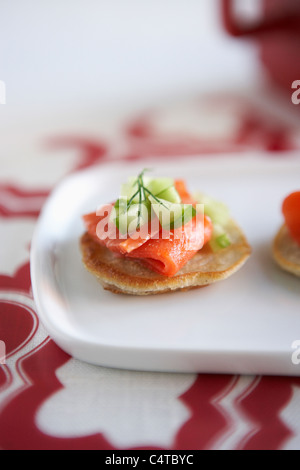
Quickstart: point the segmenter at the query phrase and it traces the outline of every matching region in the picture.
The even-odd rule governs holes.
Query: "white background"
[[[257,78],[256,51],[252,45],[229,38],[223,30],[220,11],[220,2],[216,0],[45,0],[0,0],[1,9],[0,22],[0,80],[5,81],[7,89],[7,105],[0,108],[0,128],[22,121],[26,126],[30,120],[52,115],[59,119],[63,113],[95,109],[100,113],[108,109],[133,106],[143,107],[163,99],[192,94],[209,89],[232,88],[243,87]]]

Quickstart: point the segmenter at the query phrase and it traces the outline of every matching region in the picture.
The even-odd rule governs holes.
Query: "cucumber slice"
[[[175,203],[179,203],[181,202],[178,194],[174,186],[174,180],[170,178],[157,178],[153,179],[143,175],[143,182],[145,187],[155,196],[160,195],[161,199],[165,199]],[[129,201],[133,198],[132,202],[134,203],[139,202],[139,198],[138,194],[134,196],[138,190],[137,179],[136,177],[130,177],[127,183],[126,183],[121,186],[121,197],[127,197]]]
[[[195,217],[197,213],[195,208],[190,204],[181,204],[182,208],[182,212],[181,219],[179,216],[176,220],[175,218],[171,229],[176,229],[186,225],[188,223]]]
[[[146,224],[148,225],[149,217],[149,210],[146,203],[142,203],[141,205],[137,204],[132,205],[128,211],[127,216],[128,214],[128,222],[127,231],[129,234],[133,234],[139,230]]]
[[[116,223],[116,221],[120,215],[126,213],[127,209],[127,204],[128,202],[127,197],[125,197],[121,196],[116,202],[111,212],[110,217],[110,221]]]
[[[116,202],[112,210],[110,218],[110,221],[115,224],[118,229],[122,234],[126,234],[127,232],[127,206],[128,202],[127,197],[120,197]]]
[[[128,200],[128,201],[136,194],[132,201],[133,203],[138,202],[139,202],[139,197],[137,193],[138,187],[137,185],[133,185],[129,183],[126,183],[121,186],[121,197],[123,198],[127,198]]]
[[[148,224],[151,214],[151,206],[149,202],[145,201],[140,204],[132,204],[127,211],[127,198],[123,199],[119,199],[116,204],[114,210],[114,217],[113,221],[123,236],[124,234],[136,232],[140,228],[146,224]]]
[[[213,237],[210,242],[210,246],[214,253],[222,249],[226,248],[231,245],[231,242],[227,234],[225,233],[223,233],[223,234],[216,238]]]
[[[222,202],[213,199],[207,196],[200,193],[193,195],[198,203],[204,204],[204,211],[206,216],[210,217],[214,225],[217,224],[222,226],[226,225],[230,218],[230,213],[228,207]]]
[[[210,245],[211,249],[215,252],[225,248],[231,245],[231,241],[230,238],[223,227],[219,225],[215,225],[214,228],[212,238],[210,242]]]
[[[221,249],[223,249],[231,245],[231,240],[227,233],[225,228],[230,220],[230,212],[227,206],[222,202],[213,199],[206,195],[199,193],[194,195],[195,199],[200,203],[204,205],[204,212],[212,221],[214,227],[213,232],[212,238],[210,244],[211,249],[215,252]]]
[[[116,203],[113,211],[111,217],[120,232],[124,234],[135,231],[151,219],[151,205],[154,205],[154,212],[158,217],[162,226],[167,229],[171,229],[179,227],[186,223],[195,215],[195,210],[189,206],[182,206],[181,199],[174,185],[174,180],[171,178],[151,178],[141,174],[139,177],[130,177],[127,182],[121,186],[121,195]],[[140,183],[144,186],[144,190],[141,191]]]
[[[136,188],[137,190],[137,182],[138,176],[133,176],[129,178],[128,179],[127,184],[129,184],[131,186]],[[143,177],[143,181],[145,186],[148,186],[153,179],[153,177],[148,176],[144,174]]]
[[[157,196],[170,188],[174,186],[174,180],[170,178],[159,178],[151,179],[148,183],[145,177],[143,178],[145,187],[155,196]]]
[[[167,189],[156,195],[159,199],[162,199],[170,202],[175,204],[179,204],[181,203],[181,199],[175,187],[176,186],[172,186]]]
[[[170,230],[178,228],[188,223],[196,214],[196,210],[192,205],[184,204],[171,203],[167,200],[156,198],[149,196],[149,199],[152,205],[152,209],[158,218],[163,229],[166,230]]]
[[[162,227],[166,230],[171,230],[174,224],[174,221],[177,221],[178,219],[182,220],[182,204],[173,204],[166,200],[157,198],[157,200],[151,196],[149,196],[149,200],[152,204],[152,208],[154,212],[158,218]]]
[[[220,248],[225,248],[231,245],[231,242],[227,234],[225,233],[224,233],[215,240]]]

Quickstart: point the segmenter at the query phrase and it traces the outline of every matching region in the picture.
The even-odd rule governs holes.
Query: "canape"
[[[300,277],[300,191],[298,192],[294,192],[285,198],[282,207],[282,211],[284,218],[284,222],[276,236],[273,243],[273,256],[278,265],[284,270],[296,276]]]
[[[144,170],[137,176],[129,179],[121,188],[121,194],[114,203],[101,206],[99,210],[83,216],[85,232],[80,241],[83,264],[100,282],[105,289],[115,293],[137,295],[151,295],[206,286],[229,277],[242,267],[251,254],[251,248],[242,230],[231,217],[229,210],[224,204],[200,193],[192,195],[187,189],[185,181],[166,177],[152,178]]]

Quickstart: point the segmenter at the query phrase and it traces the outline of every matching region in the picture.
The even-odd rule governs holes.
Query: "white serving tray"
[[[76,174],[63,181],[53,193],[43,209],[32,243],[31,268],[33,292],[40,318],[53,340],[65,351],[77,358],[94,364],[118,368],[158,371],[257,374],[300,375],[300,366],[292,363],[293,343],[300,338],[300,279],[281,271],[272,260],[271,253],[272,238],[282,222],[281,209],[282,200],[290,192],[300,188],[300,159],[295,156],[270,157],[249,155],[230,157],[195,157],[182,160],[159,160],[136,163],[111,163]],[[231,208],[232,214],[244,230],[253,249],[253,254],[244,267],[229,279],[203,289],[146,297],[119,296],[103,290],[94,277],[86,271],[82,264],[78,239],[84,230],[80,216],[117,197],[120,185],[127,177],[138,173],[142,167],[155,168],[154,174],[185,178],[191,190],[200,190],[224,201]]]

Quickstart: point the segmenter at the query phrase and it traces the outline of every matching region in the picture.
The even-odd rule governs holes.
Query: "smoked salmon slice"
[[[285,222],[289,230],[291,235],[296,242],[300,245],[300,190],[291,194],[285,199],[283,203],[282,210],[285,220]]]
[[[144,244],[126,256],[140,260],[142,263],[160,274],[170,277],[173,277],[187,262],[192,259],[199,250],[211,239],[212,231],[212,224],[210,218],[204,217],[204,221],[200,218],[197,222],[194,219],[184,226],[183,230],[179,229],[171,231],[171,237],[167,239],[151,239]],[[181,231],[180,236],[176,236],[176,231]]]
[[[158,273],[168,277],[173,277],[204,245],[210,241],[213,229],[211,220],[204,215],[195,217],[182,227],[174,229],[168,232],[168,237],[162,237],[162,230],[153,234],[150,228],[149,233],[138,239],[125,238],[117,231],[113,235],[103,227],[99,229],[99,224],[108,217],[112,209],[112,205],[107,205],[102,210],[102,215],[97,215],[93,213],[83,216],[84,223],[87,231],[94,240],[117,254],[136,259],[151,269]],[[195,203],[186,188],[184,181],[179,180],[175,182],[175,186],[184,204],[193,204]]]
[[[121,254],[128,254],[150,240],[151,236],[150,230],[146,236],[146,237],[134,239],[129,237],[125,238],[118,231],[115,226],[110,226],[110,232],[109,229],[109,225],[104,222],[109,218],[113,205],[108,205],[101,208],[101,215],[98,215],[94,212],[83,216],[83,220],[87,231],[94,240],[114,252]],[[101,227],[102,220],[105,224]]]

